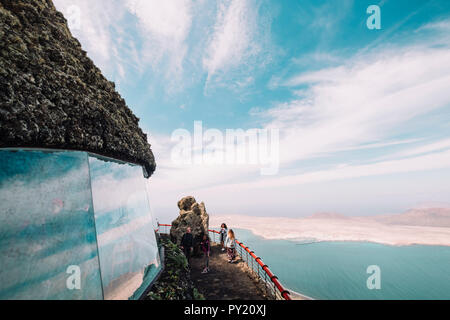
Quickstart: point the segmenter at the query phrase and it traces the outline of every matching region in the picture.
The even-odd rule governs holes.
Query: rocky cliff
[[[82,49],[80,44],[71,34],[64,16],[56,10],[51,0],[0,0],[0,148],[17,147],[37,147],[42,148],[83,150],[114,158],[139,164],[145,167],[149,177],[155,169],[155,160],[146,136],[139,127],[139,120],[131,111],[115,89],[115,85],[107,80]]]
[[[172,222],[172,227],[170,233],[171,238],[175,243],[179,244],[183,235],[186,231],[189,226],[191,228],[194,241],[196,245],[201,241],[204,234],[208,234],[209,222],[209,216],[206,210],[204,203],[197,203],[194,197],[189,196],[185,197],[178,202],[178,208],[180,209],[180,213],[177,219]]]

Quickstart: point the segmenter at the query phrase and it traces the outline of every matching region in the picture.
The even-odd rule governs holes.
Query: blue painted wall
[[[50,152],[22,151],[0,151],[0,299],[118,299],[137,298],[156,274],[160,267],[158,251],[141,167],[97,158],[85,152]],[[66,273],[71,265],[80,269],[80,288],[74,288],[69,284],[77,274]],[[144,272],[151,269],[144,281]]]

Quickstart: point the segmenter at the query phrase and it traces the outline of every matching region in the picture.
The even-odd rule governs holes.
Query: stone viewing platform
[[[199,292],[204,296],[206,300],[270,300],[271,298],[267,295],[265,287],[261,282],[251,271],[244,262],[238,255],[235,263],[228,263],[226,252],[222,252],[219,244],[212,244],[211,249],[210,262],[210,273],[202,274],[204,263],[204,257],[193,257],[191,260],[191,278]]]
[[[228,263],[226,252],[222,252],[221,248],[218,244],[211,242],[211,249],[209,265],[211,271],[207,273],[202,273],[204,266],[204,255],[200,248],[200,243],[204,235],[209,235],[209,216],[203,202],[197,203],[196,199],[190,195],[181,199],[177,205],[180,211],[179,216],[170,224],[170,240],[179,246],[182,238],[188,228],[191,228],[193,239],[193,255],[191,259],[190,277],[193,282],[194,287],[208,300],[259,300],[268,299],[267,295],[269,293],[262,281],[248,266],[237,252],[237,260],[233,263]]]
[[[239,256],[234,264],[227,263],[226,253],[221,251],[220,245],[216,244],[212,244],[211,248],[210,263],[210,273],[202,274],[204,259],[201,254],[191,258],[191,266],[189,267],[186,259],[181,249],[169,239],[168,235],[163,234],[160,241],[164,248],[164,269],[161,275],[151,288],[144,299],[149,300],[268,300],[273,299],[267,293],[264,284],[253,274]]]
[[[236,259],[230,264],[226,253],[217,242],[219,232],[209,228],[209,217],[204,202],[198,203],[194,197],[188,196],[178,201],[179,215],[171,224],[158,224],[157,233],[165,241],[163,246],[171,248],[171,252],[180,251],[175,256],[185,255],[190,256],[190,268],[183,267],[189,274],[190,287],[187,291],[198,291],[198,296],[202,296],[208,300],[270,300],[274,299],[289,300],[302,300],[307,298],[288,291],[281,283],[278,278],[269,268],[252,250],[236,239]],[[205,256],[199,245],[206,235],[211,240],[211,250],[209,260],[209,272],[203,273],[205,266]],[[184,234],[188,238],[187,243],[191,242],[192,249],[182,254]],[[171,286],[174,280],[166,281],[169,277],[164,276],[159,288]],[[150,298],[159,299],[165,296],[162,289],[156,289],[156,293]],[[165,275],[175,274],[180,275],[179,269],[163,271]],[[186,296],[176,286],[173,296]]]

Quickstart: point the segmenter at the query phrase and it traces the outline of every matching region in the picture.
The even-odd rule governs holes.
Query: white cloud
[[[339,150],[357,148],[362,145],[390,139],[403,130],[414,130],[407,126],[416,118],[442,108],[450,106],[450,92],[447,88],[450,81],[450,50],[446,48],[436,49],[411,47],[401,49],[381,51],[376,54],[358,56],[342,66],[299,75],[286,80],[283,84],[295,89],[299,86],[308,86],[303,92],[304,98],[293,100],[279,105],[260,114],[267,121],[266,126],[280,129],[284,135],[281,144],[281,161],[285,163],[331,153]]]
[[[292,176],[287,176],[270,179],[264,181],[252,182],[239,185],[239,188],[276,188],[286,186],[293,186],[303,184],[357,178],[382,175],[400,173],[404,173],[439,169],[450,168],[450,151],[448,150],[443,152],[439,152],[423,156],[412,158],[379,162],[365,165],[339,165],[333,168],[326,170],[314,171]],[[229,186],[235,189],[236,185]]]
[[[450,19],[446,19],[448,20],[442,20],[435,22],[428,23],[420,27],[417,31],[418,32],[426,30],[428,31],[432,31],[449,32],[450,30]]]
[[[55,0],[55,6],[69,19],[71,15],[71,8],[75,7],[79,9],[81,23],[70,30],[79,41],[88,54],[106,75],[116,81],[126,81],[131,72],[142,73],[151,68],[159,72],[168,79],[181,77],[183,70],[183,64],[188,48],[186,40],[191,28],[192,21],[191,0],[173,0],[169,1],[143,0],[131,0],[123,1],[113,0],[101,1],[79,0]],[[134,16],[135,20],[129,18]]]
[[[279,128],[282,135],[280,161],[285,165],[291,165],[297,161],[322,156],[334,156],[335,152],[386,147],[397,144],[414,143],[423,138],[423,131],[410,139],[399,140],[402,132],[414,133],[414,119],[450,106],[450,54],[448,38],[448,20],[422,26],[415,35],[423,43],[388,49],[371,45],[371,51],[364,50],[344,62],[342,58],[318,53],[313,58],[318,62],[333,66],[318,71],[299,74],[287,79],[274,74],[273,87],[284,86],[299,95],[266,111],[257,113],[265,120],[261,126]],[[133,69],[145,72],[149,66],[166,77],[182,74],[184,62],[200,57],[200,66],[208,75],[208,83],[224,80],[235,85],[245,87],[255,82],[255,75],[245,72],[261,61],[257,58],[265,54],[265,39],[261,34],[268,31],[261,19],[258,5],[252,0],[219,0],[213,30],[205,43],[189,43],[188,39],[201,13],[199,3],[185,0],[155,1],[134,0],[120,1],[54,0],[57,8],[63,11],[70,5],[80,6],[82,13],[82,24],[80,30],[72,30],[96,63],[109,74],[125,79]],[[170,163],[171,145],[169,136],[150,137],[157,159],[158,169],[150,183],[162,197],[178,197],[183,192],[189,193],[204,187],[239,181],[246,182],[259,178],[259,167],[246,166],[234,167],[177,166]],[[272,188],[277,183],[294,184],[325,179],[340,179],[367,175],[414,171],[440,167],[442,161],[448,160],[448,153],[444,152],[408,159],[398,159],[406,156],[410,157],[443,150],[448,143],[444,140],[423,147],[389,155],[390,162],[365,159],[366,165],[346,165],[319,171],[315,170],[291,177],[259,180],[258,187]],[[421,36],[424,31],[437,32],[440,36],[424,42]],[[134,30],[133,22],[137,22],[140,27],[137,35],[130,35],[130,30]],[[124,17],[133,14],[137,19],[131,22]],[[206,40],[203,32],[196,40]],[[238,73],[243,77],[227,80]],[[306,63],[304,59],[298,58],[297,63]],[[195,46],[196,55],[191,52]]]
[[[118,1],[67,0],[54,0],[55,7],[63,13],[68,20],[76,19],[80,22],[74,27],[69,25],[73,34],[80,42],[83,48],[99,67],[103,71],[112,77],[116,72],[123,74],[124,67],[117,59],[121,53],[119,49],[119,42],[115,35],[118,31],[116,22],[122,20],[125,11]],[[73,14],[79,15],[79,17]]]
[[[203,66],[208,74],[208,83],[214,77],[221,73],[228,72],[235,68],[249,63],[248,59],[256,56],[262,51],[262,43],[260,43],[259,32],[258,27],[261,27],[258,15],[258,6],[250,0],[228,0],[219,2],[219,5],[216,22],[203,62]]]
[[[281,153],[280,158],[282,165],[287,166],[297,161],[322,156],[334,157],[336,152],[361,150],[391,148],[406,144],[414,145],[423,140],[422,132],[409,139],[395,139],[396,134],[415,129],[410,124],[414,119],[450,105],[450,92],[447,88],[450,81],[450,49],[431,49],[405,48],[397,51],[383,51],[376,55],[358,56],[341,67],[322,70],[288,79],[285,83],[295,90],[297,85],[308,85],[303,98],[290,101],[258,114],[266,119],[266,128],[279,128],[283,134],[280,143]],[[157,141],[161,146],[153,146],[161,165],[153,180],[153,185],[161,187],[157,192],[164,193],[168,190],[191,193],[216,187],[221,191],[221,186],[233,188],[272,188],[281,186],[359,177],[445,168],[449,167],[449,152],[444,152],[408,159],[400,159],[406,155],[415,156],[425,153],[444,150],[449,141],[443,140],[418,149],[414,147],[402,155],[392,153],[388,161],[382,161],[378,158],[352,159],[343,165],[335,164],[324,170],[309,169],[304,173],[291,176],[280,176],[276,178],[260,178],[258,166],[171,166],[170,151],[172,145],[168,137],[157,137],[149,141]],[[351,163],[362,161],[366,163],[361,165]],[[296,172],[301,172],[302,168],[297,166]]]
[[[184,41],[190,29],[192,17],[190,11],[191,5],[191,1],[187,0],[173,0],[164,2],[153,0],[127,0],[125,3],[130,12],[136,15],[146,30],[147,31],[155,35],[155,37],[161,38],[165,41],[173,41],[175,46]]]
[[[431,143],[430,143],[423,145],[417,147],[411,148],[390,154],[387,157],[395,159],[414,156],[421,155],[438,151],[442,151],[448,149],[450,149],[450,139],[444,139]]]
[[[335,152],[348,151],[355,150],[374,149],[401,145],[414,143],[423,140],[421,139],[407,139],[403,140],[399,140],[393,141],[381,142],[365,144],[348,148],[340,149],[335,150]]]
[[[164,78],[164,86],[168,92],[180,91],[194,81],[200,81],[206,71],[209,84],[213,78],[222,85],[226,82],[222,77],[239,75],[233,83],[238,87],[252,83],[248,70],[250,65],[256,65],[255,57],[263,59],[261,54],[267,32],[267,21],[259,13],[260,4],[253,0],[219,0],[216,4],[206,1],[180,0],[161,1],[153,0],[95,0],[55,0],[55,6],[67,16],[71,17],[71,7],[79,8],[81,23],[72,29],[74,36],[78,38],[89,55],[105,74],[111,79],[117,81],[130,81],[134,75],[148,74],[150,68],[155,75],[155,82],[160,83]]]
[[[125,4],[130,13],[134,14],[138,18],[142,31],[142,36],[147,39],[144,54],[151,61],[154,66],[160,62],[167,55],[170,61],[168,71],[168,75],[180,75],[183,70],[183,64],[188,48],[186,40],[191,28],[192,22],[192,0],[172,0],[168,1],[148,0],[126,0]]]

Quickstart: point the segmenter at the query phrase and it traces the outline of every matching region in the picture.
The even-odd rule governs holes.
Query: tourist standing
[[[188,227],[185,234],[182,237],[180,246],[184,253],[188,261],[188,262],[190,266],[191,251],[192,253],[193,247],[193,236],[191,232],[191,228],[189,227]]]
[[[204,254],[205,262],[205,266],[202,272],[203,273],[208,273],[209,271],[209,260],[211,248],[210,244],[210,240],[208,236],[208,235],[205,234],[201,243],[201,248]]]
[[[227,225],[224,223],[222,223],[220,233],[220,238],[222,250],[222,252],[225,251],[225,243],[227,235],[228,230],[227,229]]]
[[[227,234],[227,238],[225,243],[226,249],[227,247],[228,261],[229,263],[233,263],[236,256],[236,246],[235,235],[232,229],[230,229]]]

